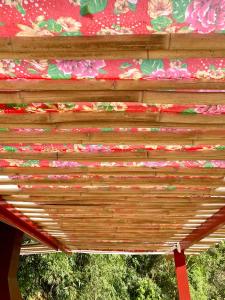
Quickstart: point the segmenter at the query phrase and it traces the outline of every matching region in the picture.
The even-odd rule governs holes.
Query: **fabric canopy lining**
[[[224,190],[225,162],[224,152],[225,74],[224,40],[225,26],[225,0],[201,0],[176,1],[168,0],[108,0],[85,1],[67,0],[3,0],[0,5],[0,176],[1,206],[49,238],[57,240],[61,250],[97,252],[170,253],[178,243],[188,245],[186,253],[195,253],[206,249],[225,236],[223,224],[206,238],[191,240],[196,230],[223,207],[225,202]],[[22,249],[25,254],[50,251],[50,249],[36,244]],[[114,35],[124,35],[115,39]]]

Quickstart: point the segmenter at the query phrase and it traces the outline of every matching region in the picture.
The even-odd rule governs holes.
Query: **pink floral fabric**
[[[199,32],[204,34],[214,32],[224,33],[225,27],[225,0],[181,0],[177,1],[173,0],[97,0],[93,1],[71,0],[3,0],[0,3],[1,16],[0,14],[0,36],[50,36],[107,35],[130,34],[175,33]]]
[[[0,104],[0,114],[14,114],[37,113],[65,113],[72,112],[76,113],[83,112],[93,112],[97,113],[106,112],[116,112],[139,113],[165,113],[184,114],[193,115],[197,114],[210,115],[225,115],[225,105],[200,105],[196,104],[189,105],[167,104],[147,104],[143,103],[123,102],[68,102],[66,103],[45,103],[19,104]]]
[[[115,168],[113,167],[120,168],[148,168],[152,169],[169,168],[179,169],[180,168],[214,168],[225,169],[225,160],[192,160],[170,161],[142,161],[138,162],[130,161],[122,162],[118,161],[108,162],[85,162],[69,161],[65,161],[57,160],[59,161],[51,160],[53,161],[45,160],[30,160],[8,159],[0,159],[0,167],[5,168],[15,167],[26,168],[74,168],[78,170],[86,169],[105,168]]]
[[[225,150],[224,140],[218,141],[225,132],[223,128],[189,127],[178,128],[158,127],[108,127],[96,128],[84,127],[69,127],[37,125],[31,128],[15,127],[3,124],[0,130],[0,135],[9,137],[11,142],[15,136],[23,137],[42,138],[51,135],[74,136],[74,143],[61,144],[57,143],[11,143],[6,140],[0,146],[0,166],[5,173],[14,174],[7,177],[6,182],[18,184],[19,192],[29,195],[30,190],[58,190],[79,192],[124,192],[131,190],[135,193],[163,193],[180,191],[193,198],[199,192],[202,197],[216,192],[214,187],[203,185],[164,184],[167,179],[177,183],[187,179],[199,182],[204,179],[220,182],[223,178],[225,167],[225,160],[192,160],[191,152],[202,154],[215,153],[220,158]],[[0,0],[0,37],[71,36],[84,36],[142,34],[198,33],[202,34],[219,33],[222,39],[225,32],[225,0],[71,0]],[[215,80],[225,82],[225,58],[166,59],[81,60],[36,60],[0,59],[0,80],[16,80],[21,79],[36,80],[81,80],[85,79],[108,80]],[[42,98],[40,103],[18,104],[8,103],[0,103],[0,117],[5,118],[4,114],[11,114],[12,119],[17,113],[21,119],[27,114],[32,114],[73,113],[77,116],[83,113],[112,113],[165,114],[176,114],[199,115],[196,119],[207,118],[221,120],[225,113],[225,105],[182,104],[159,104],[155,101],[151,104],[128,102],[83,102],[79,99],[70,102],[49,103]],[[120,143],[90,144],[96,133],[102,135],[124,134],[132,136],[133,141],[146,134],[146,141],[172,136],[172,140],[180,135],[187,138],[190,142],[183,145],[177,144],[154,144],[123,143],[122,137]],[[126,157],[128,152],[147,152],[149,159],[124,161],[115,159],[79,161],[74,160],[61,160],[57,153],[84,154],[103,154],[123,153]],[[1,200],[1,204],[16,216],[45,234],[44,229],[39,228],[27,217]],[[32,153],[37,155],[55,153],[55,160],[29,159],[9,159],[9,157],[26,157]],[[169,160],[169,153],[190,153],[190,160]],[[207,176],[180,176],[178,171],[187,172],[191,169],[191,175],[198,170]],[[152,155],[161,152],[168,155],[168,160],[151,160]],[[75,144],[80,136],[84,136],[89,144]],[[107,175],[107,171],[116,170],[128,175]],[[196,136],[202,140],[203,145],[191,145]],[[166,247],[171,250],[171,243],[165,240],[158,249]],[[209,136],[217,137],[217,144],[211,144]],[[170,172],[170,175],[154,175],[162,171]],[[219,176],[208,176],[209,169],[216,169],[211,171]],[[146,176],[141,173],[127,173],[131,171],[146,171]],[[31,174],[37,167],[42,174]],[[143,185],[139,183],[142,179],[151,183]],[[123,180],[131,180],[130,184],[123,185]],[[50,218],[55,219],[51,212],[46,211]],[[86,214],[86,208],[80,210],[80,214]],[[22,175],[28,171],[28,168],[31,175]],[[103,169],[106,173],[98,174]],[[68,236],[64,242],[68,243]],[[92,207],[93,213],[97,210]],[[102,183],[106,181],[115,183]],[[207,141],[204,145],[205,136]]]
[[[142,79],[146,80],[179,79],[208,79],[225,80],[225,58],[198,58],[176,59],[168,59],[133,59],[100,60],[22,60],[4,59],[0,60],[0,79],[86,79],[103,79],[108,80],[131,79],[135,80]]]
[[[103,60],[83,60],[77,61],[65,60],[57,61],[56,65],[60,71],[64,74],[68,74],[72,76],[74,76],[78,78],[94,78],[98,76],[99,72],[100,69],[106,66],[105,61]]]
[[[112,153],[135,152],[142,152],[149,151],[147,152],[155,151],[172,152],[176,151],[181,152],[192,152],[201,151],[199,152],[208,151],[225,151],[225,145],[198,145],[194,146],[190,145],[155,145],[147,144],[143,145],[115,144],[111,144],[107,145],[103,144],[26,144],[23,143],[19,144],[0,144],[0,153],[55,153],[59,152],[64,153]]]
[[[194,31],[198,31],[197,32],[206,34],[212,32],[216,32],[223,31],[225,28],[225,0],[193,0],[188,6],[186,12],[186,21]]]

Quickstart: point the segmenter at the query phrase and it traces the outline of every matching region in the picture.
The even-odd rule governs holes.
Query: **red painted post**
[[[22,242],[23,232],[19,231],[19,230],[4,223],[0,222],[0,299],[9,300],[22,300],[19,290],[17,282],[17,272],[20,252],[21,242]]]
[[[179,252],[176,250],[174,250],[174,257],[176,272],[177,281],[179,297],[180,300],[191,300],[189,286],[187,269],[186,268],[186,263],[185,258],[184,251]]]

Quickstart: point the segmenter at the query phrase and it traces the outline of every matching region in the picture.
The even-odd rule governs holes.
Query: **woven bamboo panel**
[[[197,34],[179,35],[175,34],[143,36],[126,36],[77,38],[45,37],[28,39],[19,37],[1,38],[0,64],[7,57],[7,71],[14,65],[15,59],[19,59],[15,73],[2,73],[0,83],[0,181],[1,205],[6,207],[19,217],[31,222],[41,231],[56,239],[71,251],[106,253],[169,253],[190,234],[225,205],[225,191],[224,187],[225,169],[225,77],[223,68],[225,45],[224,39],[217,33],[203,37]],[[92,59],[92,68],[97,61],[102,66],[95,78],[79,77],[66,71],[69,63],[76,64],[79,58],[84,63],[86,58]],[[187,253],[199,253],[225,237],[225,231],[222,224],[218,230],[187,248]],[[34,244],[22,248],[22,254],[44,253],[53,251],[44,245]],[[158,64],[155,75],[146,74],[146,68],[153,67],[154,63]],[[205,63],[207,69],[203,75],[196,66]],[[56,78],[49,75],[49,68],[58,69]]]

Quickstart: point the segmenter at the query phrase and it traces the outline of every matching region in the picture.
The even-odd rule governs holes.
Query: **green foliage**
[[[73,265],[71,261],[71,257],[67,257],[66,255],[62,254],[49,254],[47,255],[37,255],[25,257],[22,257],[20,267],[19,280],[22,294],[25,300],[38,299],[43,299],[54,300],[58,299],[62,300],[71,299],[76,299],[76,281],[74,277]]]
[[[137,298],[135,299],[140,300],[154,300],[158,299],[158,300],[162,299],[160,295],[161,293],[160,289],[157,285],[157,284],[153,282],[153,280],[146,277],[147,278],[140,278],[138,279]]]
[[[69,256],[59,253],[55,254],[37,255],[21,257],[20,266],[18,277],[22,294],[24,300],[131,300],[178,300],[175,272],[173,260],[173,256],[152,256],[148,255],[138,256],[102,255],[94,255],[76,254]],[[189,256],[187,260],[192,298],[194,300],[221,300],[225,299],[225,242],[198,256]]]
[[[124,256],[114,255],[92,255],[88,264],[85,270],[85,276],[84,281],[86,283],[81,292],[79,296],[80,300],[104,299],[111,300],[115,300],[119,299],[124,300],[128,297],[126,282],[126,278],[127,270]]]

